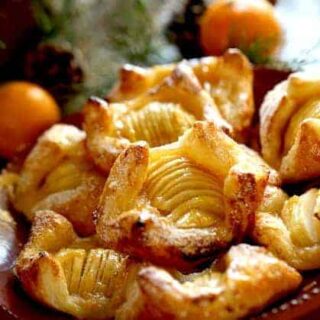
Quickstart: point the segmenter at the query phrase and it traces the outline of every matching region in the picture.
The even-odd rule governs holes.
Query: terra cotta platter
[[[29,230],[29,226],[27,222],[18,215],[16,215],[16,229],[4,230],[0,228],[0,320],[38,320],[42,319],[53,320],[67,320],[73,318],[61,313],[55,312],[38,304],[33,301],[24,293],[14,275],[12,269],[15,257],[23,245],[27,238]],[[298,291],[290,296],[265,310],[251,319],[289,320],[294,319],[304,319],[313,320],[320,319],[320,270],[303,274],[304,280]],[[287,77],[289,72],[273,70],[274,69],[256,68],[255,73],[254,91],[256,106],[259,106],[266,92],[271,89],[274,85]],[[320,0],[279,0],[279,10],[284,10],[288,5],[299,4],[303,3],[305,8],[319,5]],[[73,124],[80,124],[81,120],[81,115],[76,115],[64,120]],[[293,32],[292,43],[296,43],[299,35],[298,32]],[[308,19],[304,13],[302,19],[296,28],[300,28],[303,23],[304,19]],[[12,246],[6,247],[8,237],[12,237]],[[297,21],[290,16],[284,18],[289,22]],[[289,53],[293,51],[289,48],[287,48]],[[319,33],[319,29],[316,28],[315,32]],[[3,165],[0,161],[0,170]],[[255,141],[258,149],[258,141]],[[254,132],[251,133],[255,136]]]

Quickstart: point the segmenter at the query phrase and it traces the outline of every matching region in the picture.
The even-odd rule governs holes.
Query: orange
[[[273,6],[266,0],[217,0],[210,5],[202,18],[200,25],[200,36],[201,44],[206,54],[215,55],[222,55],[227,48],[234,47],[242,49],[245,53],[253,55],[261,55],[253,58],[264,58],[275,53],[281,45],[282,35],[282,30],[279,22],[277,19]]]
[[[10,82],[0,86],[0,155],[7,158],[11,158],[29,147],[44,130],[60,120],[60,111],[54,99],[48,92],[37,85],[31,83],[18,81],[16,82]]]

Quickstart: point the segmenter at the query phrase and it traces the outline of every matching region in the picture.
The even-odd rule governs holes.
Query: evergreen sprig
[[[145,0],[128,0],[124,1],[112,0],[95,0],[89,1],[67,0],[33,0],[33,4],[36,20],[44,35],[43,41],[55,45],[62,45],[73,53],[78,59],[83,67],[85,74],[85,81],[76,87],[81,91],[81,96],[86,97],[91,94],[105,94],[115,81],[119,67],[126,62],[142,65],[148,65],[171,62],[180,58],[177,49],[169,43],[164,36],[165,25],[160,26],[156,18],[162,7],[168,7],[168,3],[172,3],[172,7],[181,5],[181,0],[172,0],[164,2],[160,0],[156,0],[152,2]],[[71,110],[77,109],[84,98],[77,96],[71,102]],[[157,2],[158,11],[154,11],[154,3]]]

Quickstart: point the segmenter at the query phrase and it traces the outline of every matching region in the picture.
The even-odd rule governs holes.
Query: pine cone
[[[71,94],[76,93],[76,84],[82,83],[84,78],[84,73],[80,65],[77,61],[73,53],[61,47],[54,45],[46,44],[44,45],[40,45],[35,49],[27,53],[24,65],[24,75],[27,80],[37,83],[44,87],[54,95],[58,102],[63,104]]]
[[[175,16],[172,22],[169,26],[168,31],[168,35],[171,40],[178,46],[182,54],[186,58],[192,58],[202,56],[203,54],[200,44],[199,37],[199,21],[206,8],[205,2],[202,0],[189,0],[186,5],[185,9],[182,13]]]

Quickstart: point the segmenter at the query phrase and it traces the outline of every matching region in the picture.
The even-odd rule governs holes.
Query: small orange
[[[267,0],[217,0],[210,5],[206,11],[200,23],[200,36],[201,44],[206,54],[215,55],[222,55],[227,48],[234,47],[242,49],[246,54],[252,54],[261,55],[257,58],[264,58],[273,54],[277,51],[281,44],[282,40],[282,30],[272,5]]]
[[[10,82],[0,86],[0,155],[7,158],[11,158],[29,147],[44,130],[60,120],[60,111],[53,97],[45,90],[37,85],[27,82],[18,81],[14,82]]]

